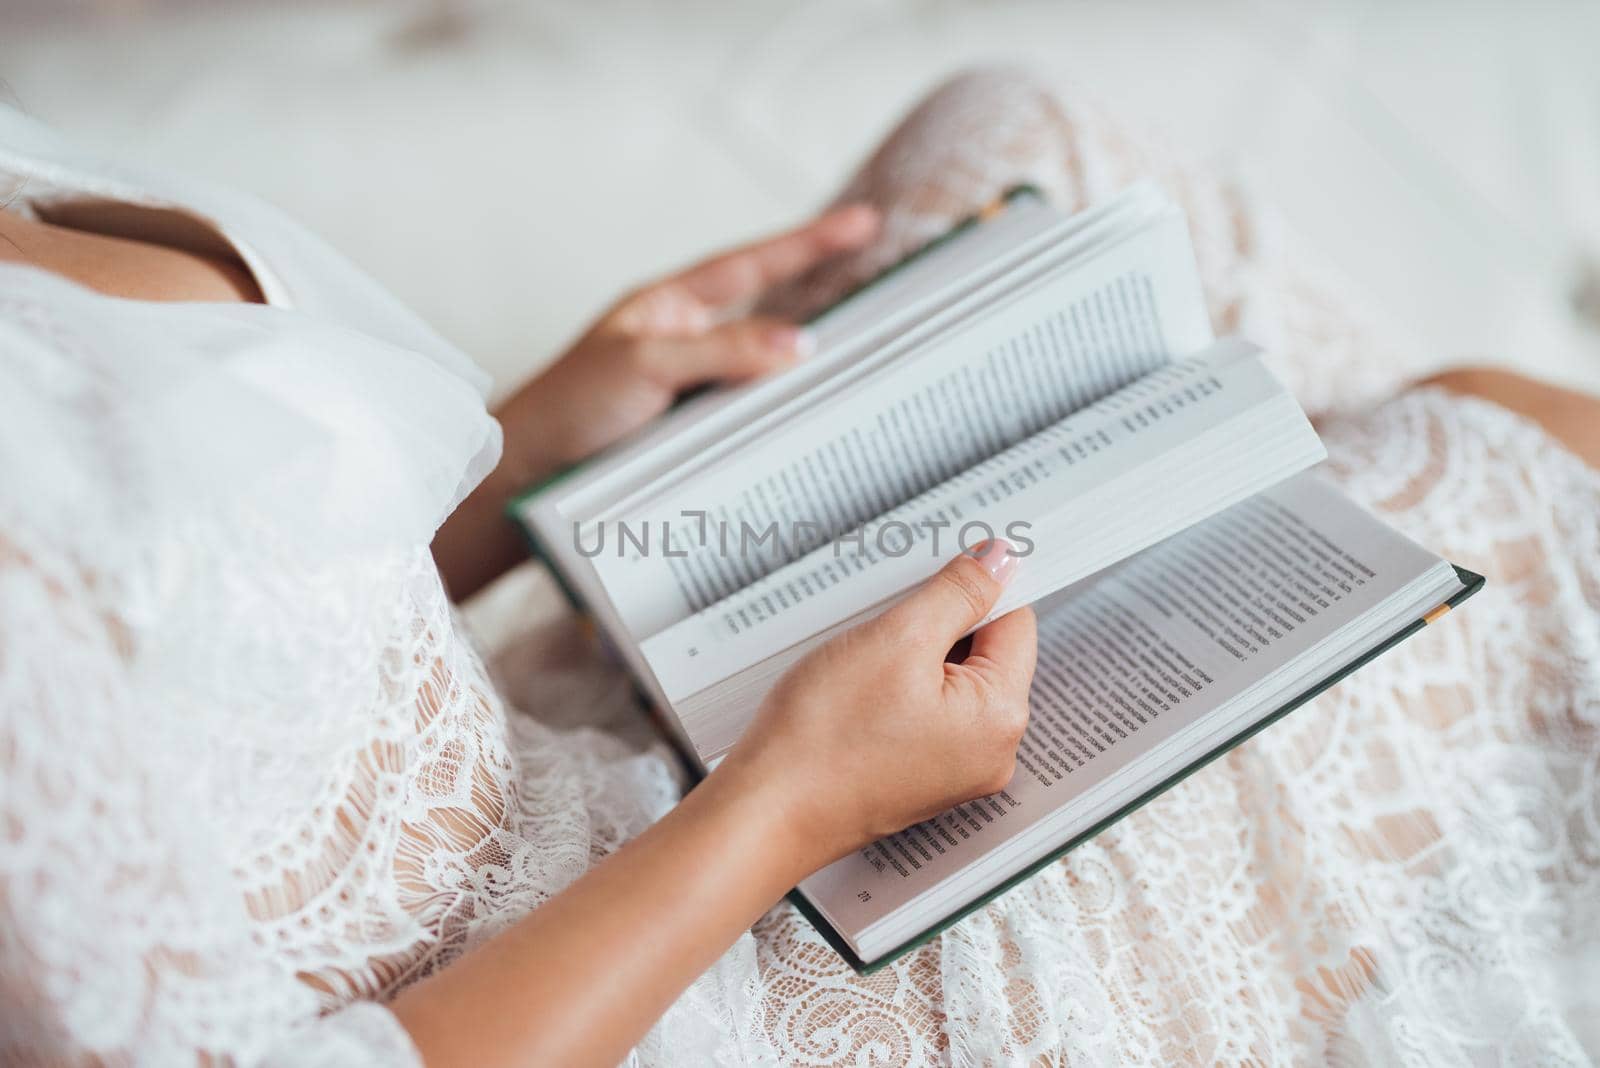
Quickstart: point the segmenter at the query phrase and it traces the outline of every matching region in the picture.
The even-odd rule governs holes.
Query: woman
[[[891,969],[861,980],[777,900],[798,878],[864,841],[1004,783],[1024,721],[1033,654],[1032,615],[1019,611],[985,627],[962,665],[943,662],[949,643],[984,614],[1018,563],[999,545],[957,560],[900,608],[820,651],[784,680],[732,756],[683,800],[665,755],[588,728],[558,731],[503,707],[448,608],[520,558],[499,510],[511,492],[641,426],[685,387],[772,372],[804,354],[794,320],[1022,179],[1072,208],[1153,170],[1186,198],[1216,320],[1266,341],[1306,404],[1325,411],[1393,389],[1395,361],[1314,290],[1277,270],[1271,235],[1221,189],[1191,180],[1016,76],[986,73],[953,81],[916,110],[854,179],[837,208],[798,230],[706,262],[627,297],[489,420],[471,364],[330,251],[259,204],[82,157],[14,114],[0,120],[0,168],[20,183],[0,236],[0,682],[0,1059],[431,1065],[642,1062],[1013,1063],[1074,1059],[1273,1060],[1332,1055],[1575,1054],[1584,993],[1553,978],[1592,961],[1600,872],[1597,784],[1600,403],[1496,372],[1455,373],[1380,406],[1329,416],[1322,426],[1344,487],[1424,542],[1491,576],[1491,592],[1451,627],[1423,636]]]

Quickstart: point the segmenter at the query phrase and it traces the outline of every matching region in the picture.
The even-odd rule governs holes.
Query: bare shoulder
[[[0,210],[0,262],[29,264],[108,295],[129,299],[162,301],[242,302],[260,299],[258,288],[243,265],[220,257],[128,238],[83,231]]]

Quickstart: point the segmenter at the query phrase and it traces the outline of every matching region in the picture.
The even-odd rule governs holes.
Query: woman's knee
[[[1479,397],[1511,410],[1539,424],[1543,429],[1594,467],[1600,468],[1600,397],[1560,387],[1502,368],[1473,366],[1446,370],[1423,380],[1420,385],[1435,386],[1455,393]]]
[[[996,67],[965,70],[939,83],[908,112],[857,177],[865,192],[902,201],[925,193],[940,212],[974,211],[1011,185],[1035,184],[1052,196],[1075,189],[1076,154],[1070,124],[1053,91],[1036,76],[1021,68]]]
[[[1064,164],[1067,158],[1061,151],[1069,123],[1055,90],[1025,67],[994,66],[967,69],[948,77],[927,94],[907,118],[907,125],[916,122],[950,131],[958,131],[984,149],[1004,153],[1003,163],[1033,162],[1036,167],[1041,156]]]
[[[916,114],[928,110],[963,110],[970,113],[976,103],[1006,100],[1023,100],[1054,103],[1054,92],[1039,77],[1025,67],[995,65],[967,68],[948,76],[922,97],[911,113]]]

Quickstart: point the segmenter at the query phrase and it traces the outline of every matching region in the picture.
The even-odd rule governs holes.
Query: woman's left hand
[[[879,219],[875,210],[863,204],[834,209],[796,229],[715,256],[625,296],[594,323],[570,349],[506,403],[498,413],[506,433],[506,462],[528,473],[575,463],[624,437],[667,409],[677,395],[703,384],[747,380],[785,367],[808,353],[809,335],[803,328],[782,320],[736,313],[769,288],[837,254],[859,248],[876,236]]]
[[[434,555],[451,594],[460,600],[488,583],[524,557],[522,542],[501,511],[510,497],[554,473],[618,441],[667,409],[678,395],[703,384],[747,380],[787,366],[806,354],[810,335],[795,323],[738,313],[771,286],[795,276],[834,255],[860,248],[876,236],[880,218],[869,205],[839,207],[796,229],[718,255],[625,296],[594,323],[571,348],[497,410],[504,434],[503,457],[495,470],[448,519],[433,541]]]

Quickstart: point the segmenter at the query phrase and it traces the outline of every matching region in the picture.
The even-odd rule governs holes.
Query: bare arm
[[[1034,624],[1029,610],[1013,613],[979,631],[964,663],[945,663],[949,645],[989,610],[1003,586],[1008,559],[1002,543],[981,562],[963,555],[891,612],[815,652],[784,679],[728,760],[661,821],[518,924],[400,995],[392,1006],[431,1068],[536,1064],[615,1065],[678,995],[787,890],[813,870],[863,844],[967,799],[995,791],[1009,779],[1025,718],[1034,657]]]
[[[512,928],[433,977],[405,990],[392,1006],[431,1068],[536,1064],[616,1064],[678,995],[793,885],[827,860],[791,828],[762,783],[718,770],[652,828]]]

